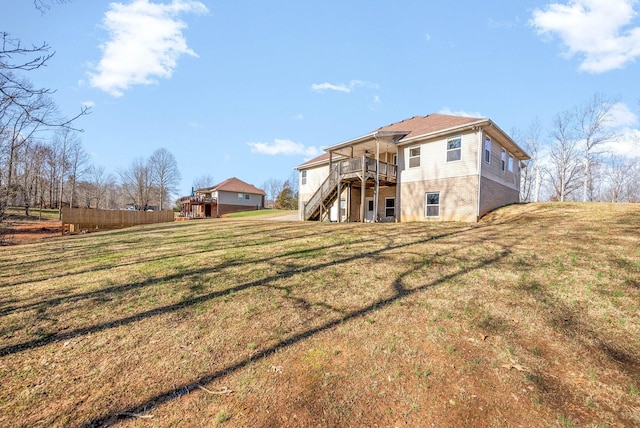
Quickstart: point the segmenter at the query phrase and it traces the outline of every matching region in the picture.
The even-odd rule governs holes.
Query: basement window
[[[447,162],[456,161],[461,160],[461,137],[455,137],[447,139]]]
[[[426,193],[425,200],[425,217],[431,218],[434,217],[439,217],[440,201],[439,203],[440,192],[432,192]]]
[[[386,198],[385,201],[385,217],[395,217],[395,198]]]

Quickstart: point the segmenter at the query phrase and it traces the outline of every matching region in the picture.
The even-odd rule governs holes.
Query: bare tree
[[[34,109],[34,105],[44,102],[48,105],[54,106],[49,97],[55,91],[44,88],[34,88],[29,80],[19,74],[34,71],[44,66],[54,55],[49,45],[45,43],[28,47],[23,46],[19,40],[11,37],[7,32],[1,32],[0,37],[0,118],[6,110],[18,111],[25,115],[28,121],[49,127],[72,127],[72,123],[81,116],[89,113],[89,107],[84,106],[77,115],[69,119],[58,118],[52,115],[54,109],[49,109],[44,116],[41,109]],[[14,58],[19,58],[23,61],[14,61]]]
[[[193,182],[192,185],[194,189],[201,189],[211,187],[216,184],[215,183],[213,176],[209,175],[200,175],[202,176],[198,176]]]
[[[109,189],[115,185],[115,179],[112,174],[106,174],[104,166],[94,166],[96,165],[90,167],[88,174],[88,181],[89,185],[88,189],[89,193],[86,197],[89,201],[88,206],[91,207],[91,201],[94,200],[96,209],[100,209],[105,201],[106,196]]]
[[[72,154],[80,144],[79,138],[73,130],[69,128],[61,128],[55,135],[52,144],[52,151],[51,153],[54,157],[50,160],[51,169],[57,172],[55,179],[58,185],[56,194],[57,200],[57,207],[62,208],[64,199],[65,182],[72,166],[70,162],[73,157]],[[61,210],[58,217],[61,218]],[[55,163],[54,167],[51,163]],[[69,177],[71,181],[73,177]],[[71,190],[75,190],[74,186]],[[73,202],[71,196],[71,203]]]
[[[523,171],[521,178],[520,196],[520,200],[524,202],[537,202],[540,183],[540,169],[539,154],[541,143],[542,126],[537,117],[524,132],[514,131],[513,134],[530,157],[526,167]]]
[[[582,143],[582,154],[584,167],[583,176],[583,191],[582,202],[593,201],[595,188],[594,179],[594,173],[602,153],[599,148],[602,144],[612,140],[615,134],[609,126],[611,122],[610,112],[614,102],[602,94],[596,93],[585,103],[575,109],[575,129],[577,133],[577,137]]]
[[[88,171],[90,158],[88,154],[84,149],[79,138],[75,138],[70,141],[70,144],[66,152],[67,156],[66,162],[69,167],[68,174],[69,172],[69,180],[71,187],[69,202],[71,208],[77,205],[76,196],[77,185],[78,181],[82,179]]]
[[[38,142],[29,142],[23,149],[17,159],[19,167],[17,176],[21,183],[20,187],[22,203],[25,210],[25,215],[30,215],[29,208],[33,206],[42,206],[45,185],[46,181],[43,176],[44,167],[46,155],[46,146]]]
[[[266,194],[267,204],[274,208],[276,199],[282,191],[284,187],[284,182],[275,178],[269,178],[263,185],[263,189]]]
[[[634,174],[638,164],[638,160],[627,157],[615,156],[612,155],[607,163],[605,171],[606,181],[604,196],[608,201],[615,202],[622,202],[629,201],[631,196],[631,189],[637,186],[637,182],[634,182]]]
[[[52,4],[62,4],[66,3],[71,0],[33,0],[35,8],[39,10],[44,14],[46,11],[50,10]]]
[[[130,167],[119,172],[122,189],[128,200],[136,210],[145,210],[149,206],[152,187],[150,170],[149,165],[143,158],[135,158]]]
[[[15,157],[22,145],[27,144],[39,129],[64,128],[70,129],[73,121],[79,117],[88,113],[88,107],[83,107],[78,115],[70,119],[62,119],[55,115],[55,106],[50,97],[54,90],[43,88],[34,88],[30,81],[22,75],[45,66],[54,54],[46,43],[30,46],[25,46],[17,39],[10,37],[8,33],[0,32],[0,149],[7,151],[0,156],[6,172],[0,179],[0,222],[10,198],[15,197],[14,170]],[[33,4],[37,7],[55,0],[35,0]]]
[[[159,209],[163,210],[166,205],[171,205],[169,200],[177,191],[177,187],[181,179],[181,175],[179,171],[176,159],[169,151],[164,148],[159,148],[151,156],[148,163],[150,171],[152,185],[157,189],[159,196]]]
[[[553,141],[551,145],[549,160],[551,165],[546,169],[551,179],[552,191],[552,198],[561,201],[565,201],[580,185],[581,175],[582,171],[577,141],[572,134],[572,117],[569,112],[564,112],[556,116],[554,120],[554,129],[552,132]]]

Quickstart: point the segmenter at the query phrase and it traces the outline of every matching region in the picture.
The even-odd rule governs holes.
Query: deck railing
[[[199,196],[186,196],[180,198],[180,202],[183,203],[189,202],[192,203],[211,203],[216,202],[216,198],[207,197]]]
[[[362,162],[363,158],[351,158],[340,162],[340,172],[342,175],[362,172]],[[395,179],[397,176],[397,166],[393,164],[389,164],[384,162],[379,162],[380,168],[380,175]],[[376,160],[372,158],[366,158],[366,167],[364,172],[376,172]]]

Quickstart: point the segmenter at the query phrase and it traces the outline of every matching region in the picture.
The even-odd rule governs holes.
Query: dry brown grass
[[[479,224],[337,224],[273,222],[262,220],[217,220],[156,225],[3,248],[0,257],[0,426],[253,426],[257,427],[300,426],[638,426],[640,417],[640,205],[581,204],[532,204],[501,209]]]

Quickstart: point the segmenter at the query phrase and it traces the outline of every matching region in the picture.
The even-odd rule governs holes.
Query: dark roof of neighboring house
[[[243,193],[265,195],[265,191],[234,177],[232,177],[218,184],[206,189],[208,191],[221,191]],[[205,190],[203,189],[197,189],[200,190]]]
[[[426,116],[417,116],[379,128],[377,132],[407,132],[407,134],[399,140],[400,142],[404,139],[432,133],[461,126],[487,119],[482,118],[476,118],[456,116],[440,114],[431,114]]]

